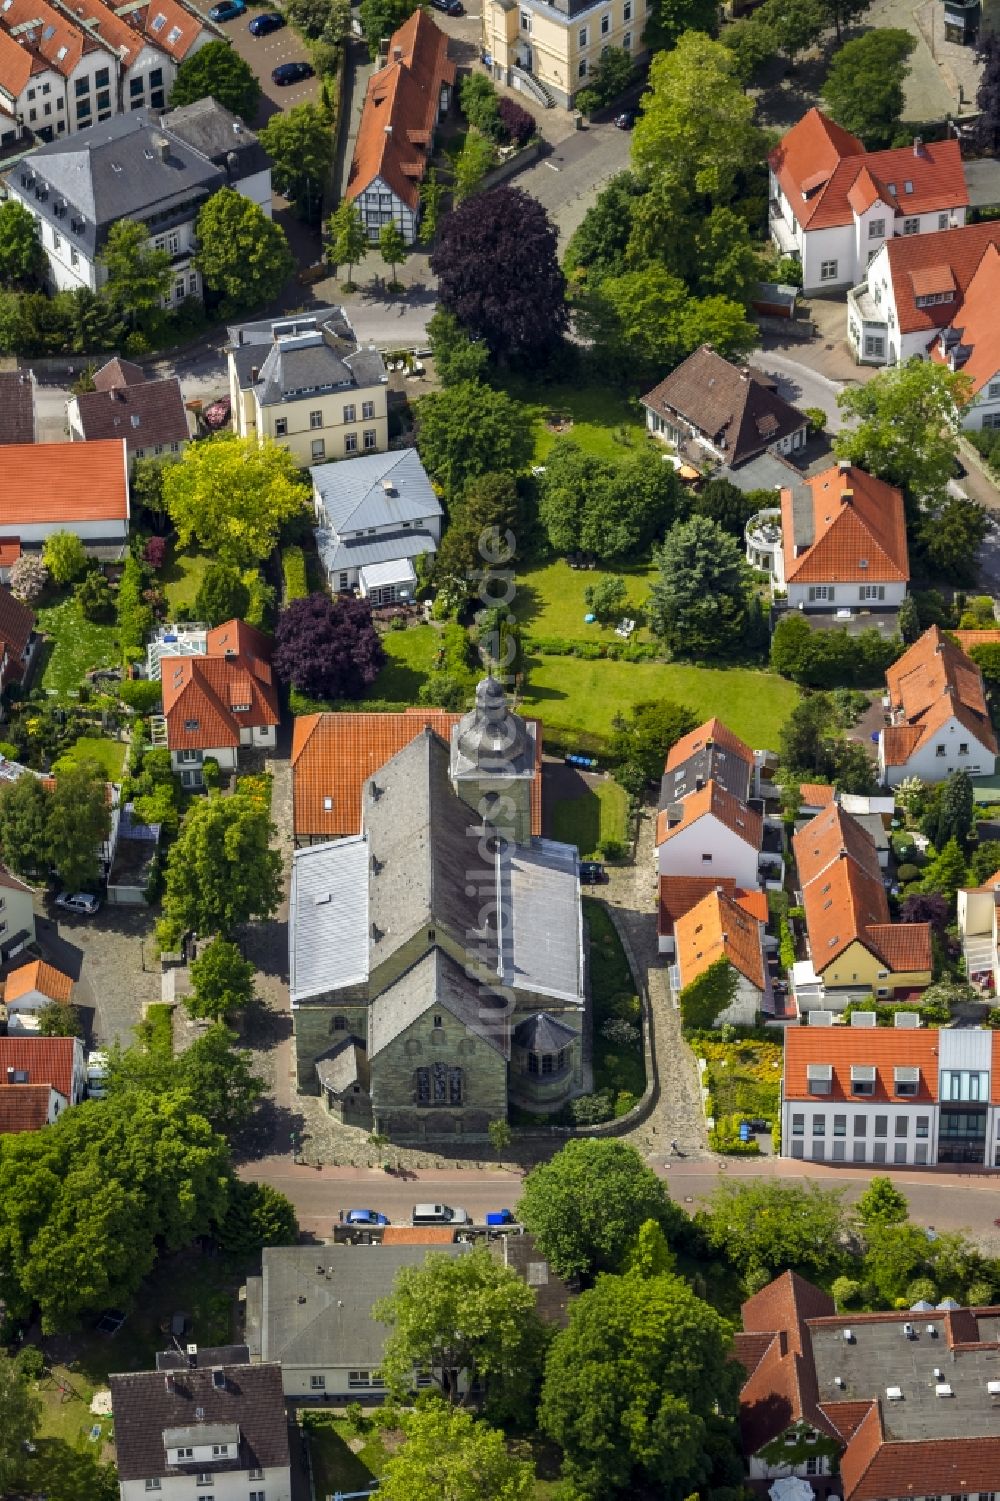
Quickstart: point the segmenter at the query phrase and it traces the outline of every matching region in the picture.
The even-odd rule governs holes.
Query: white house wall
[[[823,1095],[804,1100],[782,1101],[781,1156],[816,1161],[895,1165],[899,1166],[933,1164],[937,1161],[938,1139],[938,1108],[935,1103],[898,1100],[873,1102],[861,1098],[838,1102]],[[846,1134],[839,1137],[834,1135],[834,1117],[846,1117]],[[876,1117],[884,1119],[886,1134],[876,1136]],[[795,1116],[803,1117],[804,1134],[796,1135]],[[926,1136],[917,1136],[918,1119],[926,1124]],[[817,1134],[815,1127],[818,1122],[823,1125],[823,1134]],[[859,1042],[859,1058],[864,1051]]]
[[[212,1473],[210,1493],[214,1501],[247,1501],[251,1491],[263,1493],[267,1501],[291,1501],[290,1473],[287,1466],[283,1468],[272,1467],[263,1470],[261,1479],[250,1479],[246,1469],[236,1471]],[[191,1501],[196,1495],[209,1494],[208,1484],[196,1486],[193,1473],[158,1476],[159,1485],[154,1488],[148,1487],[144,1479],[119,1482],[121,1501],[178,1501]]]
[[[873,578],[871,585],[884,592],[875,598],[862,598],[862,591],[866,586],[856,583],[837,582],[819,586],[829,590],[825,597],[815,598],[816,584],[787,584],[788,608],[797,609],[827,611],[832,608],[844,608],[861,609],[898,607],[906,597],[907,587],[905,581],[883,582]]]
[[[22,544],[42,544],[52,533],[70,530],[84,542],[126,542],[128,534],[128,520],[81,521],[64,519],[29,524],[0,522],[0,538],[19,538]]]
[[[758,887],[758,852],[713,815],[706,813],[689,826],[674,833],[657,849],[658,874],[678,876],[714,876],[733,879],[736,884],[752,890]]]
[[[963,770],[974,776],[993,776],[997,758],[954,718],[950,718],[927,742],[921,744],[903,766],[881,766],[886,781],[893,787],[907,778],[915,776],[926,782],[944,781],[953,771]],[[879,751],[880,763],[883,763],[883,747],[880,739]],[[967,753],[960,754],[959,748],[962,744],[968,747]]]
[[[997,371],[992,380],[986,383],[967,410],[963,418],[963,427],[972,431],[1000,428],[1000,371]]]

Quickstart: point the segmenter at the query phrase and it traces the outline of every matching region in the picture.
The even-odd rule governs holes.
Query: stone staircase
[[[531,73],[516,65],[511,68],[512,75],[518,82],[518,86],[545,108],[553,108],[555,104],[554,99],[547,87]]]

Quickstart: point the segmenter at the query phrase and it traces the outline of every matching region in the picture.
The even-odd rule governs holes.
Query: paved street
[[[843,388],[843,383],[832,379],[803,362],[801,357],[808,347],[792,343],[786,348],[764,347],[750,355],[750,364],[777,380],[780,395],[800,408],[819,407],[826,413],[828,432],[837,433],[843,424],[837,405],[837,396]]]
[[[578,226],[599,192],[608,180],[628,167],[631,138],[630,132],[618,130],[612,123],[602,123],[574,132],[553,147],[552,152],[518,175],[513,182],[541,202],[555,223],[563,246]]]

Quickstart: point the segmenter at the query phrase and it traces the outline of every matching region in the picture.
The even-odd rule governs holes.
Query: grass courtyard
[[[85,736],[80,738],[53,764],[53,771],[58,773],[83,762],[96,761],[103,769],[108,781],[120,781],[127,747],[124,742],[107,738]]]
[[[580,797],[565,797],[553,804],[551,815],[551,838],[575,845],[584,859],[598,855],[600,845],[605,841],[623,842],[626,837],[627,798],[623,789],[609,777],[601,781],[589,785]]]
[[[190,609],[194,607],[196,597],[206,570],[213,561],[211,555],[195,550],[176,551],[172,546],[167,559],[159,574],[159,581],[167,601],[170,618],[175,618],[177,610],[182,606]]]
[[[712,668],[680,663],[627,662],[607,660],[587,661],[572,657],[538,656],[529,659],[528,686],[519,708],[540,718],[553,739],[574,740],[579,748],[599,750],[611,732],[613,717],[642,702],[668,699],[688,707],[700,722],[716,714],[737,734],[754,748],[776,748],[779,730],[799,697],[799,690],[790,682],[770,672],[745,668]]]
[[[543,385],[512,377],[505,385],[508,394],[528,406],[532,420],[533,449],[532,463],[543,464],[554,443],[561,437],[569,438],[585,452],[601,459],[621,459],[630,448],[646,443],[644,421],[638,404],[614,393],[606,387],[580,386],[569,384]]]
[[[396,703],[417,704],[420,688],[431,672],[440,640],[440,632],[431,625],[420,625],[401,631],[389,631],[383,634],[382,641],[387,657],[387,661],[367,696],[372,699]]]
[[[95,623],[86,619],[73,598],[69,597],[56,604],[38,609],[36,613],[36,628],[46,639],[43,646],[44,660],[41,682],[42,689],[59,697],[67,697],[78,690],[90,669],[118,665],[120,661],[120,645],[117,625]]]
[[[593,1023],[593,1087],[595,1094],[607,1090],[617,1097],[619,1115],[636,1102],[645,1089],[646,1080],[641,1038],[641,1010],[633,976],[615,926],[605,906],[595,898],[585,898],[583,904],[585,920],[589,926],[591,983],[594,1010]],[[605,1024],[615,1020],[629,1023],[635,1030],[635,1042],[613,1040],[604,1035]]]
[[[776,1121],[780,1111],[780,1091],[782,1048],[780,1042],[751,1038],[738,1038],[732,1042],[723,1042],[717,1033],[698,1032],[688,1038],[696,1057],[705,1058],[707,1065],[707,1082],[712,1098],[714,1116],[718,1118],[735,1115]]]
[[[586,611],[585,590],[606,578],[620,576],[625,584],[632,613],[643,610],[656,569],[652,563],[625,565],[615,569],[574,570],[564,559],[543,565],[530,566],[518,570],[514,582],[516,593],[513,609],[527,635],[564,637],[588,641],[615,641],[614,625],[585,624]],[[650,640],[649,632],[640,628],[632,639]]]

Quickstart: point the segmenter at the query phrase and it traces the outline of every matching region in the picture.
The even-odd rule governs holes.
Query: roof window
[[[832,1066],[827,1064],[809,1064],[807,1068],[807,1087],[810,1094],[819,1095],[827,1095],[831,1093],[832,1081]]]
[[[173,45],[181,38],[181,28],[175,26],[171,28],[166,40],[167,40],[168,45]]]
[[[151,31],[159,33],[166,23],[166,16],[162,13],[158,13],[154,18],[151,24]]]
[[[197,719],[189,719],[184,721],[184,727],[186,732],[197,732],[200,727],[200,721]]]
[[[58,48],[56,55],[56,59],[61,62],[66,58],[68,49],[63,45]]]

